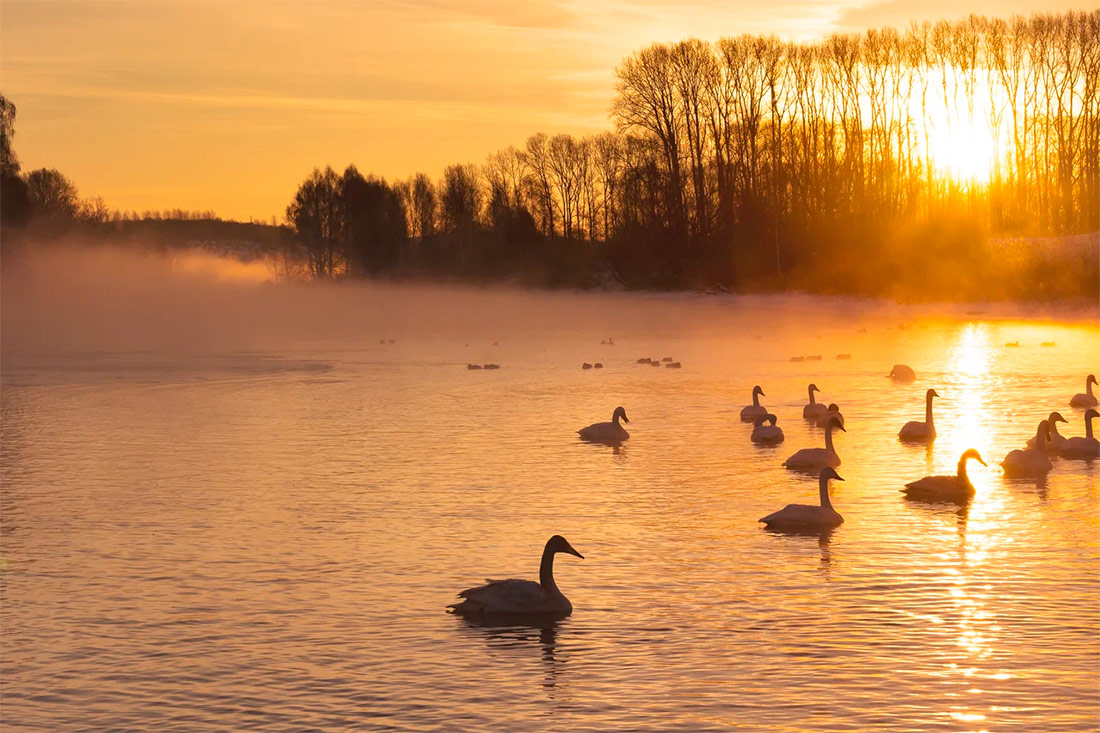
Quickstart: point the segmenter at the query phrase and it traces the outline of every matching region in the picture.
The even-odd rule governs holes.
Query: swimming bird
[[[759,400],[759,396],[766,396],[763,392],[761,387],[757,385],[753,387],[752,398],[753,404],[742,409],[740,417],[743,422],[752,422],[755,418],[768,415],[767,409],[760,405]]]
[[[593,442],[604,442],[617,443],[630,438],[629,434],[619,423],[620,418],[629,424],[624,407],[620,406],[615,408],[611,422],[596,423],[577,431],[582,440]]]
[[[928,501],[938,501],[962,503],[967,501],[974,496],[975,490],[969,479],[966,468],[967,462],[971,458],[987,466],[976,449],[967,449],[960,457],[957,467],[957,472],[955,476],[944,475],[927,476],[906,485],[902,491],[907,498]]]
[[[834,448],[832,434],[834,427],[846,432],[839,418],[833,417],[827,422],[825,436],[825,448],[809,448],[800,450],[788,458],[783,465],[789,469],[816,472],[825,467],[836,467],[842,463]]]
[[[1056,453],[1061,448],[1066,439],[1058,433],[1056,422],[1068,423],[1069,422],[1056,411],[1051,413],[1047,420],[1049,428],[1049,442],[1042,447],[1048,451],[1053,448]],[[1036,443],[1036,438],[1032,437],[1027,442],[1027,447],[1030,448],[1034,447]]]
[[[1052,464],[1047,455],[1044,448],[1049,440],[1049,423],[1046,419],[1039,423],[1035,438],[1035,446],[1022,450],[1014,450],[1009,452],[1001,465],[1006,476],[1015,477],[1032,477],[1041,475],[1047,472],[1052,468]]]
[[[911,382],[916,379],[915,372],[908,366],[900,364],[895,364],[888,376],[898,382]]]
[[[586,363],[582,363],[582,369],[586,370],[594,368],[592,367],[594,366],[590,363],[584,362]]]
[[[936,433],[933,421],[932,400],[940,395],[933,389],[928,389],[926,393],[926,418],[924,422],[916,421],[908,421],[898,433],[899,440],[913,442],[930,442],[935,439]]]
[[[845,481],[830,467],[821,468],[819,476],[819,487],[820,505],[806,505],[792,504],[759,520],[769,527],[787,528],[830,527],[843,523],[843,517],[833,509],[829,496],[829,480]]]
[[[841,425],[845,425],[845,419],[839,407],[836,403],[830,403],[827,407],[827,411],[816,418],[816,425],[819,427],[825,427],[831,418],[836,418],[840,420]]]
[[[1067,438],[1061,447],[1060,452],[1063,457],[1075,459],[1086,459],[1100,457],[1100,442],[1093,435],[1091,420],[1100,415],[1095,409],[1089,408],[1084,415],[1086,433],[1085,437],[1075,437]]]
[[[764,416],[758,417],[754,420],[754,428],[750,438],[752,442],[766,444],[776,444],[782,442],[784,438],[783,430],[776,426],[777,420],[775,415],[770,413]],[[770,422],[770,425],[764,425],[765,422]]]
[[[1096,407],[1098,403],[1097,397],[1093,395],[1092,388],[1092,384],[1098,384],[1097,379],[1094,374],[1089,374],[1086,381],[1086,392],[1076,394],[1070,401],[1070,406],[1075,407]]]
[[[820,391],[816,384],[810,384],[808,387],[808,404],[804,406],[803,413],[803,419],[816,420],[823,418],[827,412],[827,405],[820,403],[816,403],[814,393]]]
[[[464,590],[457,595],[465,600],[447,606],[451,613],[474,618],[496,615],[508,616],[515,615],[553,615],[564,616],[572,613],[572,605],[556,585],[553,576],[553,560],[556,553],[568,553],[584,560],[582,555],[573,548],[565,538],[555,534],[548,540],[543,551],[540,566],[539,582],[517,579],[495,580],[488,579],[485,585]]]

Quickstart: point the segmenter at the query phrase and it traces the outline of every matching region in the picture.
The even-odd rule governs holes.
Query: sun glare
[[[930,141],[931,157],[937,170],[943,175],[960,182],[985,183],[991,178],[996,156],[996,147],[992,130],[981,120],[972,121],[958,120],[951,124],[940,125],[935,136]]]

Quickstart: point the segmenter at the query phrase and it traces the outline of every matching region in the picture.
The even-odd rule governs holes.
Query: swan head
[[[986,466],[987,465],[976,449],[971,448],[964,451],[960,458],[960,462],[964,462],[971,458],[978,461],[981,465]]]
[[[777,423],[777,418],[775,414],[768,413],[763,419],[768,420],[773,428]]]
[[[758,385],[753,387],[753,394],[754,396],[758,394],[761,396],[766,396],[763,391],[761,387]]]
[[[1048,419],[1049,423],[1052,425],[1056,422],[1069,422],[1058,412],[1052,412]]]
[[[846,432],[846,430],[838,417],[834,416],[829,419],[827,424],[827,428],[836,428],[842,431]]]
[[[819,477],[820,481],[826,481],[830,480],[843,481],[845,480],[831,467],[826,467],[821,470]]]
[[[547,543],[546,550],[551,553],[565,553],[573,555],[581,559],[585,559],[578,551],[576,551],[565,538],[560,535],[553,535]]]
[[[820,390],[817,386],[816,384],[811,384],[808,386],[808,390],[812,392],[820,392]]]
[[[1041,436],[1044,441],[1050,441],[1050,424],[1048,420],[1044,420],[1039,423],[1037,434]]]
[[[624,421],[629,424],[631,422],[627,417],[625,410],[621,405],[614,410],[613,416],[613,420],[620,417]]]
[[[827,408],[828,413],[829,412],[839,412],[840,410],[839,406],[835,403],[830,403]]]
[[[758,428],[762,426],[769,416],[767,415],[757,416],[753,421],[754,428]]]
[[[926,399],[930,399],[933,397],[939,397],[939,396],[935,389],[928,389],[926,393]]]
[[[1086,381],[1086,386],[1091,383],[1092,384],[1096,384],[1100,387],[1100,382],[1098,382],[1096,376],[1092,374],[1089,374]]]
[[[1084,418],[1087,423],[1096,417],[1100,417],[1100,412],[1092,408],[1090,408],[1084,413]]]

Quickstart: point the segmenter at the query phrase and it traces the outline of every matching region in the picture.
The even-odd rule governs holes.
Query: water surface
[[[405,309],[400,299],[312,338],[270,330],[261,345],[240,349],[193,339],[183,348],[26,348],[5,352],[2,400],[2,720],[9,729],[107,728],[638,729],[1063,731],[1096,729],[1100,713],[1100,532],[1097,465],[1063,459],[1044,480],[1006,480],[995,465],[1054,409],[1071,420],[1063,434],[1082,435],[1082,413],[1066,404],[1100,363],[1097,324],[809,299],[467,294],[448,317]],[[547,628],[481,628],[443,613],[456,592],[490,577],[536,577],[541,546],[552,533],[563,533],[587,559],[559,556],[555,577],[576,608],[572,617]],[[847,521],[830,534],[798,536],[766,531],[755,520],[791,502],[816,502],[816,481],[781,468],[783,458],[824,438],[800,419],[809,381],[842,407],[849,431],[836,439],[843,462],[832,500]],[[977,447],[992,468],[971,471],[979,494],[967,509],[907,502],[898,490],[927,473],[950,473],[964,448]],[[757,383],[787,436],[780,447],[756,447],[738,416]],[[630,415],[632,439],[620,449],[580,443],[573,432],[621,404]],[[897,443],[900,425],[923,416],[923,394],[936,387],[938,439],[931,450]],[[894,362],[909,363],[919,375],[915,384],[897,386],[884,377]],[[635,365],[639,356],[676,358],[682,371]],[[467,371],[467,362],[502,364],[500,371]]]

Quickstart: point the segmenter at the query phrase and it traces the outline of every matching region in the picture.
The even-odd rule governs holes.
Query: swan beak
[[[846,428],[841,424],[837,424],[837,426],[841,431],[846,432]]]
[[[984,466],[988,466],[988,465],[980,456],[976,456],[976,460]]]
[[[844,481],[846,480],[838,475],[834,475],[833,478],[833,480],[840,481]]]
[[[622,418],[628,425],[630,422],[630,421],[624,413],[622,417]]]
[[[584,556],[570,546],[566,551],[566,552],[575,556],[581,559],[584,559]]]

